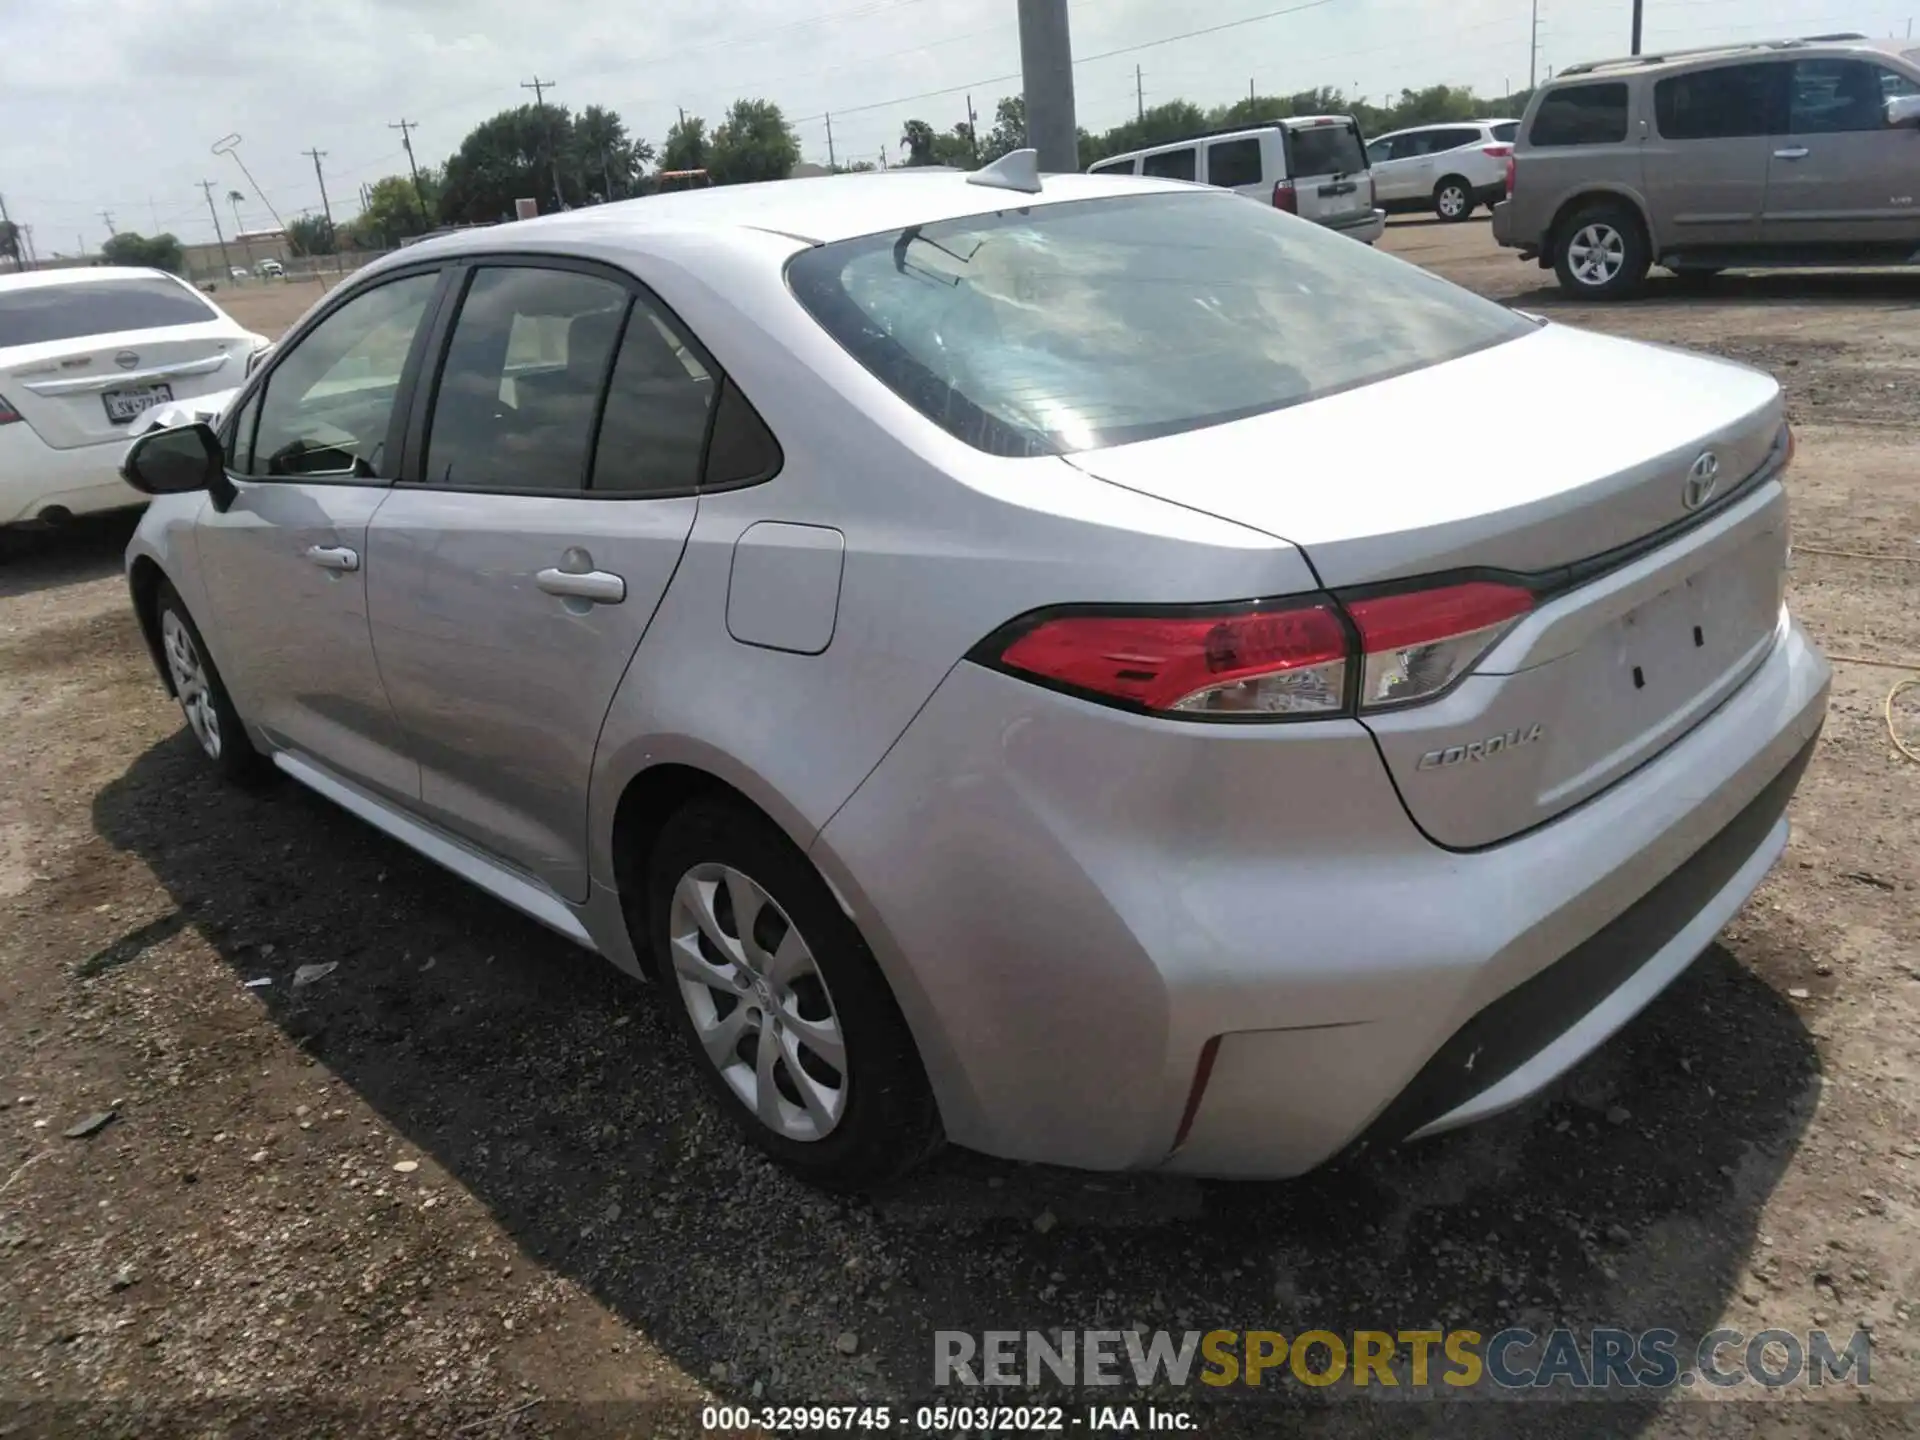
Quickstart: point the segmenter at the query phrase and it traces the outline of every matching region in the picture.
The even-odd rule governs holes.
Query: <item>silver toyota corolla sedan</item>
[[[301,320],[217,417],[143,435],[126,471],[154,500],[127,554],[133,602],[163,678],[211,765],[235,780],[284,773],[568,938],[657,983],[722,1106],[768,1153],[821,1184],[866,1186],[902,1171],[945,1140],[1020,1160],[1250,1177],[1295,1175],[1351,1147],[1444,1130],[1514,1106],[1603,1042],[1705,949],[1783,851],[1786,806],[1823,724],[1829,669],[1783,607],[1791,443],[1776,382],[1755,370],[1527,318],[1271,207],[1176,182],[1035,174],[1026,153],[985,172],[845,176],[654,197],[428,241],[365,269]],[[1501,446],[1434,444],[1499,396]]]

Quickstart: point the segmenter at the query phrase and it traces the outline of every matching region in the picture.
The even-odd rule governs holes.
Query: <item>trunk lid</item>
[[[1301,218],[1338,227],[1367,217],[1374,207],[1373,183],[1357,124],[1348,116],[1325,116],[1292,121],[1286,124],[1288,171],[1296,197],[1296,212]]]
[[[1476,569],[1529,575],[1543,597],[1453,689],[1428,703],[1364,715],[1412,818],[1436,843],[1460,849],[1487,846],[1542,824],[1623,777],[1688,732],[1760,664],[1779,632],[1788,531],[1784,488],[1767,472],[1783,459],[1780,391],[1771,377],[1735,364],[1550,326],[1519,339],[1439,366],[1256,418],[1070,458],[1100,478],[1252,526],[1296,544],[1332,591]],[[1697,466],[1714,456],[1715,493],[1700,502]]]
[[[51,448],[62,450],[123,439],[137,416],[151,406],[186,401],[237,386],[243,378],[252,340],[222,320],[200,325],[92,336],[10,348],[0,370],[0,390],[41,440]]]

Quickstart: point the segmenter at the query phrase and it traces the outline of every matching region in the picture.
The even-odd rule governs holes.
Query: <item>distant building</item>
[[[834,172],[828,167],[809,162],[802,162],[795,165],[790,174],[790,178],[810,178],[829,175]]]

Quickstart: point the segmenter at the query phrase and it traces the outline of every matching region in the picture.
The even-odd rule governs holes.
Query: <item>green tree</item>
[[[16,223],[8,221],[0,221],[0,257],[11,259],[17,269],[22,263],[21,236],[20,228]]]
[[[102,260],[111,265],[159,268],[177,275],[184,271],[184,258],[181,242],[169,232],[147,238],[135,232],[125,232],[111,237],[101,248]]]
[[[287,225],[287,236],[294,253],[305,256],[319,256],[333,253],[335,246],[335,236],[333,227],[326,217],[309,215],[296,218]]]
[[[587,106],[573,123],[568,160],[584,192],[603,201],[624,198],[635,194],[639,181],[655,156],[651,143],[630,137],[620,115],[603,107]]]
[[[732,104],[726,120],[714,131],[707,167],[717,185],[786,179],[800,159],[800,144],[777,104],[769,101],[741,99]]]
[[[982,145],[980,158],[983,163],[990,163],[1017,149],[1025,148],[1027,141],[1027,126],[1024,96],[1010,96],[999,99],[996,107],[994,125]]]
[[[669,129],[660,156],[660,169],[667,171],[688,171],[708,168],[710,143],[704,119],[698,116],[684,116]]]
[[[390,175],[369,186],[369,203],[351,227],[351,244],[364,249],[389,249],[412,237],[423,234],[433,228],[432,211],[424,214],[410,175]],[[420,172],[421,188],[429,207],[436,207],[440,186],[440,173],[431,168]]]
[[[447,223],[491,223],[514,218],[516,199],[537,198],[549,209],[557,186],[563,200],[576,203],[584,198],[576,175],[571,198],[567,194],[565,164],[555,166],[555,157],[564,154],[572,137],[573,119],[565,106],[524,105],[496,114],[470,132],[444,167],[445,177],[436,208],[440,219]]]
[[[952,130],[935,135],[932,144],[933,164],[965,169],[975,169],[979,162],[977,148],[972,128],[967,122],[963,121],[956,124]]]
[[[936,134],[932,126],[923,120],[911,119],[905,123],[900,143],[906,153],[905,165],[910,167],[935,165],[934,150]]]

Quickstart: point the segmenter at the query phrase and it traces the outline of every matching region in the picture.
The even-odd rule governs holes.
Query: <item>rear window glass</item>
[[[1197,152],[1193,147],[1147,155],[1142,160],[1141,173],[1146,176],[1193,182],[1197,175]]]
[[[1618,82],[1566,86],[1552,91],[1542,99],[1529,131],[1530,145],[1537,147],[1623,143],[1628,133],[1628,86]]]
[[[1529,332],[1532,327],[1510,311],[1334,232],[1220,191],[1046,204],[938,223],[817,247],[792,260],[788,277],[799,302],[862,364],[923,415],[975,447],[1001,456],[1068,453],[1174,434],[1277,409],[1443,362]]]
[[[61,341],[127,331],[195,325],[219,318],[216,312],[183,284],[157,277],[91,281],[0,291],[0,347]]]
[[[1367,161],[1357,133],[1350,124],[1331,124],[1292,129],[1290,133],[1291,174],[1296,177],[1344,174],[1366,169]]]
[[[1516,121],[1498,123],[1491,127],[1491,135],[1496,142],[1505,143],[1513,143],[1517,137],[1520,124]]]

